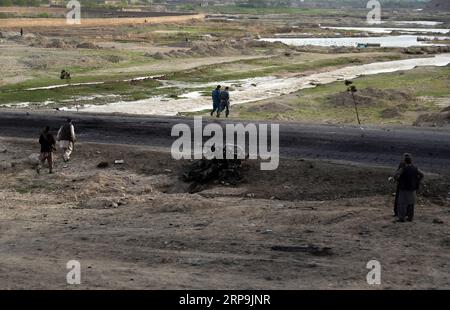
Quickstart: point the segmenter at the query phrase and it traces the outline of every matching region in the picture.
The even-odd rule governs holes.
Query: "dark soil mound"
[[[290,106],[285,104],[279,103],[271,102],[269,103],[261,104],[252,106],[248,108],[249,113],[250,112],[286,112],[291,111],[294,109]]]
[[[437,113],[429,113],[421,115],[420,115],[414,123],[415,126],[428,126],[439,127],[450,126],[450,106],[449,106]]]
[[[206,188],[208,184],[213,184],[236,185],[242,181],[242,163],[240,159],[213,159],[209,160],[205,159],[200,159],[202,160],[195,161],[188,167],[187,171],[182,174],[182,181],[190,183],[188,190],[188,192],[193,193],[200,191]]]
[[[380,116],[385,119],[394,118],[401,116],[401,113],[400,113],[398,108],[397,107],[393,107],[391,108],[387,108],[383,110],[380,112]]]
[[[383,101],[397,101],[399,104],[414,100],[413,96],[407,92],[396,90],[383,90],[369,87],[369,88],[362,89],[355,93],[355,98],[358,105],[374,105]],[[326,102],[334,106],[349,106],[354,104],[352,97],[350,93],[344,91],[340,93],[332,95],[326,98]]]
[[[440,112],[450,112],[450,106],[449,106],[445,108]]]

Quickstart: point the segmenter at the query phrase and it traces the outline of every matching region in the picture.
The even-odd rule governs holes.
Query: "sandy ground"
[[[80,25],[70,25],[75,27],[94,26],[104,26],[134,24],[172,23],[183,22],[197,20],[203,20],[205,16],[202,14],[198,14],[194,15],[167,16],[157,17],[147,17],[125,18],[83,18]],[[34,27],[63,27],[67,26],[66,18],[8,18],[6,19],[0,19],[0,28]]]
[[[270,173],[257,170],[258,162],[245,163],[243,183],[237,186],[210,184],[196,194],[186,194],[187,185],[178,179],[188,163],[175,161],[165,151],[130,146],[78,143],[72,161],[65,167],[58,157],[54,175],[48,175],[45,170],[37,174],[29,157],[39,149],[35,141],[0,138],[0,288],[64,289],[68,288],[111,289],[348,289],[450,288],[450,203],[441,192],[449,186],[448,177],[427,173],[426,189],[420,197],[414,223],[394,224],[391,210],[393,185],[386,181],[391,169],[346,165],[298,159],[282,159],[279,169]],[[370,287],[366,282],[366,263],[373,259],[379,260],[382,266],[382,285]],[[78,287],[66,284],[66,262],[72,259],[81,261],[82,283]],[[95,167],[102,161],[108,162],[110,167],[103,169]],[[114,159],[125,159],[125,165],[113,165]]]
[[[14,6],[12,7],[0,7],[0,12],[4,13],[23,14],[29,14],[50,13],[63,14],[66,12],[66,8],[59,8],[53,7],[55,8],[45,7],[22,7]]]

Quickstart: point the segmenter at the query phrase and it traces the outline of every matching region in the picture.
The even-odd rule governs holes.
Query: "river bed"
[[[312,88],[319,84],[326,84],[341,80],[352,79],[362,75],[371,75],[412,69],[418,66],[445,66],[450,64],[450,53],[424,58],[415,58],[403,60],[380,62],[355,66],[350,66],[330,71],[303,76],[279,77],[272,76],[238,80],[222,81],[217,81],[209,83],[193,83],[188,85],[192,88],[213,87],[217,84],[233,86],[230,93],[232,105],[258,101],[265,99],[273,98],[307,88]],[[209,96],[203,96],[197,91],[191,91],[178,98],[155,97],[134,101],[120,101],[102,105],[86,105],[78,108],[80,112],[113,113],[145,114],[150,115],[176,115],[180,112],[193,112],[211,108],[211,100]],[[187,85],[171,81],[171,85],[182,87]],[[76,111],[75,106],[64,110]]]

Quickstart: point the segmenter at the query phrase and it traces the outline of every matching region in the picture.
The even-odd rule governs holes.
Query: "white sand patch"
[[[407,25],[411,24],[427,26],[435,26],[444,24],[443,22],[433,21],[393,21],[392,23],[400,25]],[[380,23],[386,23],[390,21],[388,21],[383,21]]]
[[[25,108],[29,107],[30,103],[31,102],[23,102],[19,103],[5,104],[4,103],[3,107],[10,108]]]
[[[103,84],[106,82],[102,81],[100,82],[94,82],[74,83],[60,84],[47,86],[30,88],[26,89],[27,91],[42,90],[54,89],[59,88],[71,86],[75,86],[94,85],[98,85]],[[162,75],[159,75],[155,76],[145,76],[122,80],[121,82],[125,82],[138,81],[150,79],[159,78],[163,77]]]
[[[26,89],[28,91],[41,90],[61,88],[71,86],[91,85],[93,85],[103,84],[105,82],[87,82],[85,83],[70,83],[64,84],[52,85],[41,87],[30,88]]]

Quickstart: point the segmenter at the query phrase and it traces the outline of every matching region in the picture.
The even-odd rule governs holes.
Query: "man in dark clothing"
[[[405,165],[404,167],[398,170],[394,177],[398,183],[399,191],[397,211],[398,213],[398,222],[404,222],[406,217],[408,221],[412,221],[414,216],[414,206],[416,203],[416,192],[419,187],[420,181],[423,179],[424,175],[418,168],[413,165],[411,157],[407,157],[404,161]]]
[[[394,205],[394,216],[397,217],[398,215],[398,199],[400,188],[399,189],[399,185],[397,182],[396,191]],[[402,161],[400,163],[396,172],[405,167],[405,160],[406,158],[410,158],[412,156],[408,153],[405,153],[404,152]]]
[[[221,87],[219,84],[212,92],[213,109],[212,110],[210,114],[211,116],[215,113],[213,112],[217,112],[217,117],[219,117],[220,109],[220,98],[221,90],[220,92]]]
[[[220,97],[220,112],[224,110],[226,110],[226,117],[228,117],[229,113],[229,105],[230,101],[229,92],[229,87],[226,87],[224,91],[221,92]],[[218,117],[220,116],[219,114]]]
[[[39,140],[40,146],[41,144],[40,159],[41,165],[45,164],[45,161],[47,161],[49,166],[49,173],[53,173],[53,151],[57,149],[55,147],[56,142],[54,136],[49,132],[50,128],[47,126],[41,134]],[[40,171],[40,164],[37,169],[38,174]]]

